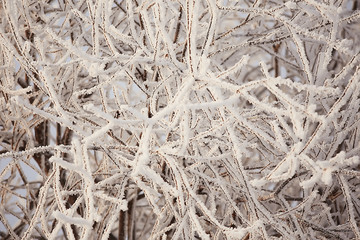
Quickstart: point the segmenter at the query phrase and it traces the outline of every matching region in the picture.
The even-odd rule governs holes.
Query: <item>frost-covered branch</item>
[[[358,0],[334,1],[308,0],[304,1],[134,0],[0,0],[0,7],[0,211],[0,238],[9,239],[315,239],[360,239],[360,191],[360,149],[360,80],[360,17]]]

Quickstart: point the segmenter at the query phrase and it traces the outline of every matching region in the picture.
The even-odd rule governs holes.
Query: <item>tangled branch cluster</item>
[[[252,1],[184,0],[0,0],[0,7],[0,219],[0,239],[301,239],[360,239],[360,163],[359,159],[360,83],[360,13],[358,0]]]

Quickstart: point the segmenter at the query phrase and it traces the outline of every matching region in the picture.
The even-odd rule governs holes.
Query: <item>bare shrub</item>
[[[359,139],[360,103],[360,47],[359,0],[335,1],[291,1],[143,0],[2,0],[0,4],[0,106],[0,179],[1,183],[0,228],[2,239],[300,239],[360,239]]]

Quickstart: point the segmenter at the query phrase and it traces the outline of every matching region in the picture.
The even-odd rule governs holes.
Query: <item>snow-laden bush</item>
[[[360,128],[360,13],[358,0],[253,1],[235,0],[1,0],[0,5],[0,143],[0,222],[1,239],[311,239],[360,239],[360,163],[359,158]]]

